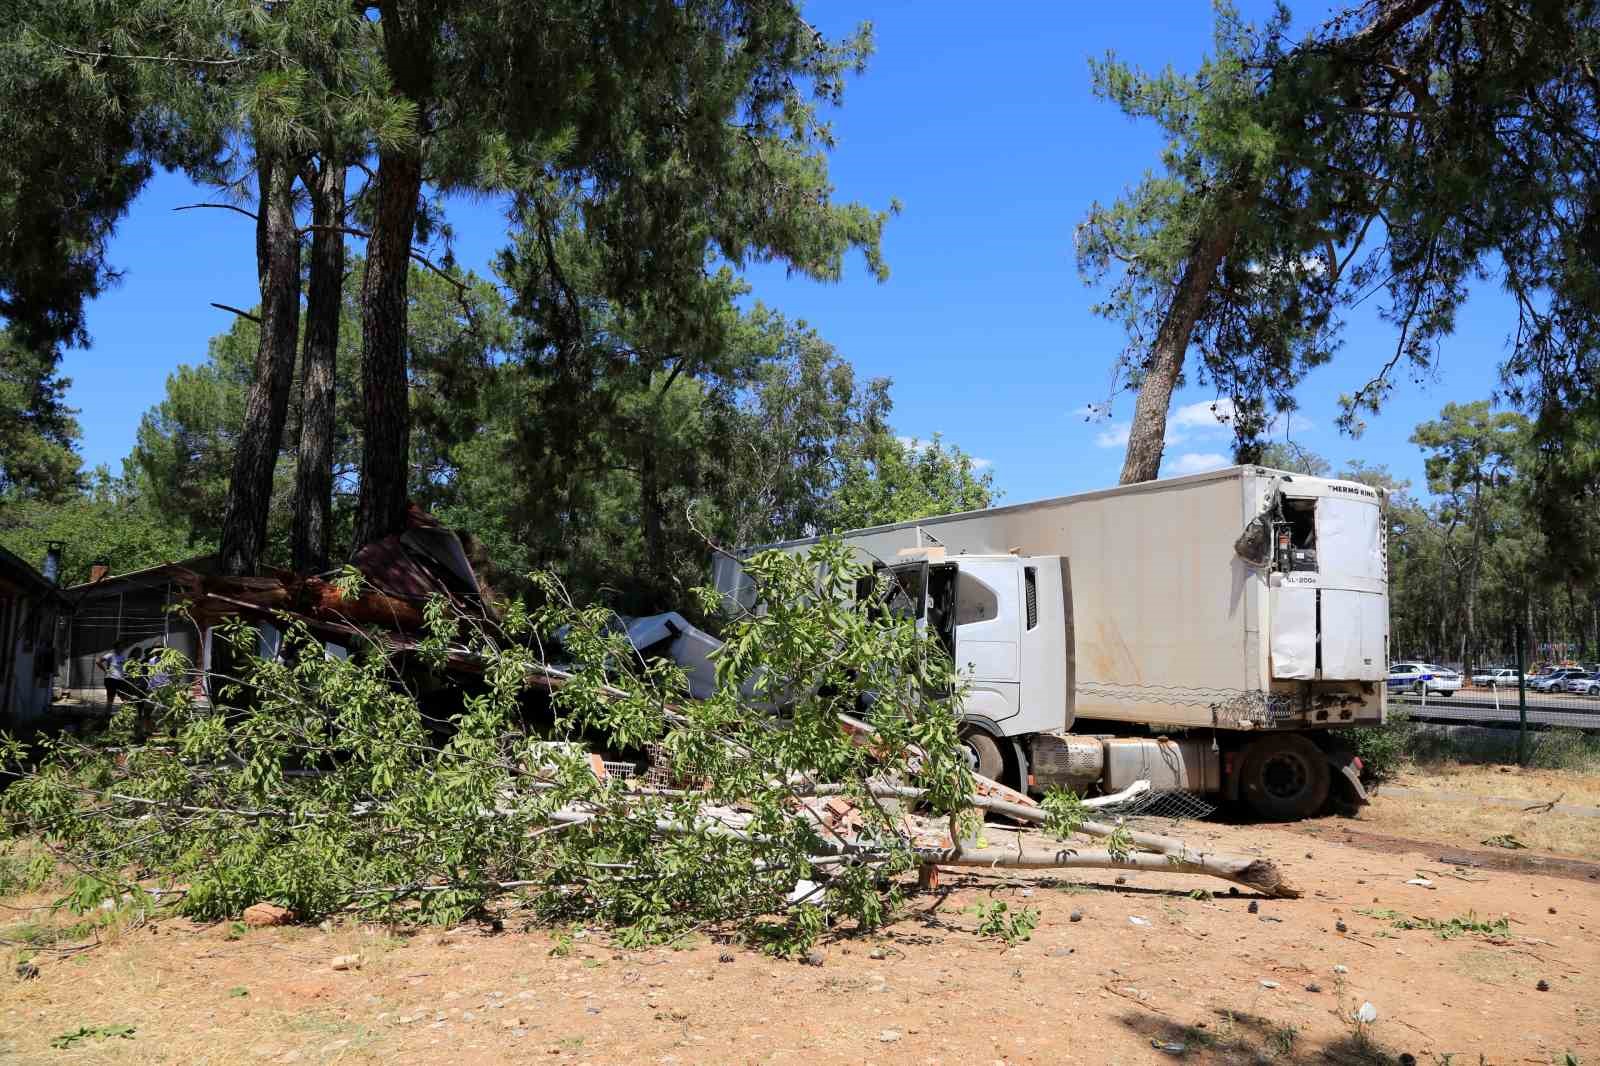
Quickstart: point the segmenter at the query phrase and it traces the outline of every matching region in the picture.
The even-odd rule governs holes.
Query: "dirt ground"
[[[1444,867],[1436,843],[1368,849],[1348,842],[1363,821],[1331,818],[1295,827],[1185,824],[1183,834],[1218,849],[1271,856],[1306,894],[1286,902],[1229,895],[1224,884],[1163,874],[1020,877],[946,873],[939,893],[913,897],[903,919],[874,935],[839,935],[822,944],[819,965],[779,961],[704,937],[675,950],[620,951],[597,934],[578,938],[564,955],[549,931],[526,932],[512,913],[499,933],[482,926],[401,936],[364,927],[239,929],[166,920],[116,933],[99,948],[66,957],[41,955],[37,978],[0,977],[0,1063],[450,1063],[962,1063],[1593,1063],[1600,1059],[1600,865],[1550,874]],[[1040,913],[1032,938],[1013,947],[977,936],[973,904],[991,897]],[[1506,927],[1434,931],[1415,919],[1492,921],[1504,916]],[[0,926],[40,919],[13,898]],[[333,958],[359,953],[359,969],[334,970]],[[1191,898],[1198,886],[1222,890],[1213,898]],[[1369,1002],[1376,1020],[1355,1020]],[[1405,883],[1421,874],[1433,889]]]

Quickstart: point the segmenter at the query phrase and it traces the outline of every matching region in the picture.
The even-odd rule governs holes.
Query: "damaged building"
[[[44,562],[44,573],[5,548],[0,548],[0,729],[11,730],[34,726],[44,718],[51,704],[56,658],[57,627],[65,602],[55,580],[60,564],[60,547],[53,544]]]

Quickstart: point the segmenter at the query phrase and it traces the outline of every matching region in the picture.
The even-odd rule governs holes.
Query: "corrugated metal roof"
[[[149,583],[154,584],[178,571],[197,573],[215,572],[216,554],[205,554],[187,559],[156,564],[123,574],[112,574],[96,582],[85,582],[70,587],[65,591],[78,603],[108,592],[123,592],[131,584]]]

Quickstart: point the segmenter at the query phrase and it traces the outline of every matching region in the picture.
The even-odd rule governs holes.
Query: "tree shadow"
[[[1251,1066],[1293,1066],[1297,1064],[1332,1063],[1341,1066],[1395,1066],[1416,1060],[1393,1053],[1363,1033],[1352,1031],[1330,1041],[1311,1042],[1295,1026],[1246,1012],[1215,1009],[1207,1021],[1188,1024],[1152,1011],[1129,1010],[1117,1017],[1118,1023],[1150,1042],[1153,1050],[1164,1052],[1175,1061],[1240,1064]]]

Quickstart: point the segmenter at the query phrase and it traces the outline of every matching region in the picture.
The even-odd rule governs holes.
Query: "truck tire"
[[[962,739],[967,751],[969,761],[974,772],[997,781],[1004,781],[1006,766],[1003,754],[998,742],[986,732],[974,727],[968,727],[963,732]]]
[[[1302,734],[1280,734],[1261,738],[1247,748],[1241,771],[1240,795],[1258,816],[1277,821],[1292,821],[1312,816],[1322,809],[1329,796],[1331,776],[1325,753]]]

